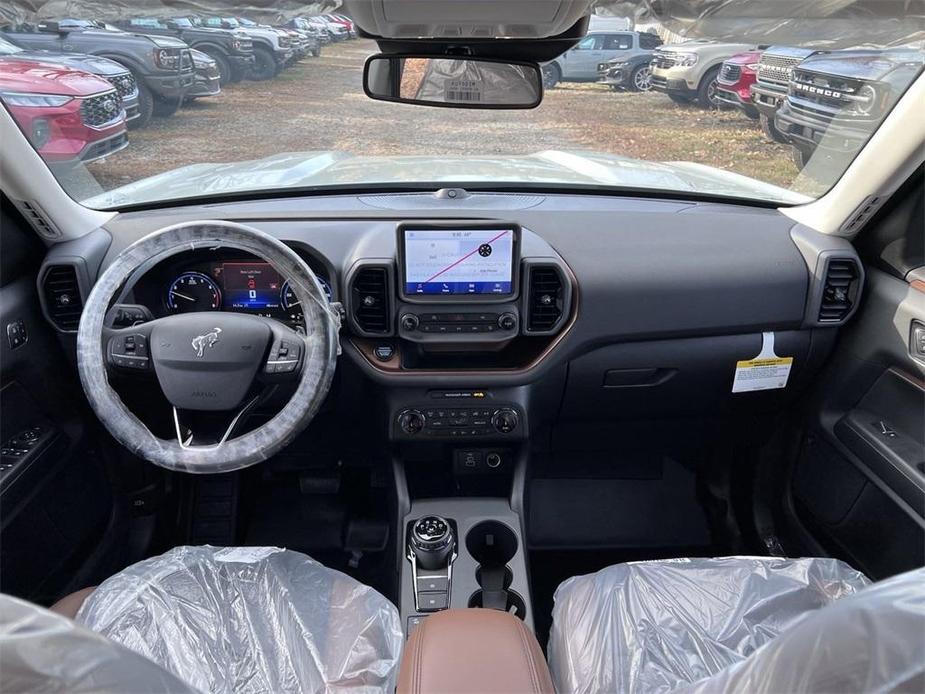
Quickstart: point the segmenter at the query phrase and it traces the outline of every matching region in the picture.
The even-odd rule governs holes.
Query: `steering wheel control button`
[[[277,339],[274,343],[270,351],[270,355],[264,367],[264,373],[273,375],[278,374],[292,374],[297,370],[301,357],[301,348],[298,342],[294,340]]]
[[[16,349],[24,345],[28,339],[28,335],[26,326],[24,320],[19,319],[7,324],[6,329],[9,346],[11,350]]]
[[[109,340],[109,362],[120,369],[142,371],[149,369],[150,362],[147,337],[139,332],[134,334],[116,335]]]

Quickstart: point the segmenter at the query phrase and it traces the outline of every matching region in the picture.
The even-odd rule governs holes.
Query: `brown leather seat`
[[[397,689],[398,694],[416,694],[428,692],[454,693],[475,692],[482,694],[512,694],[516,692],[551,693],[555,691],[542,651],[534,636],[521,620],[507,613],[488,609],[460,609],[440,612],[427,617],[413,632],[405,646]]]
[[[49,609],[54,612],[74,620],[80,608],[88,597],[95,589],[95,587],[89,587],[70,594],[64,597],[52,605]]]

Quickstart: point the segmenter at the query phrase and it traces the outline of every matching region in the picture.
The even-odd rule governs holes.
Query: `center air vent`
[[[827,261],[826,269],[818,320],[823,323],[832,323],[844,321],[850,314],[858,295],[860,273],[856,261],[849,258],[834,258]]]
[[[547,333],[557,327],[564,313],[566,297],[566,289],[561,272],[556,266],[542,265],[528,266],[527,299],[527,325],[526,332],[531,333]]]
[[[391,333],[390,308],[390,292],[389,271],[387,267],[375,266],[366,266],[358,270],[353,277],[351,285],[351,306],[352,316],[358,328],[365,333],[380,335]]]
[[[76,270],[73,265],[51,265],[46,268],[41,284],[46,312],[49,319],[59,330],[67,332],[75,332],[78,328],[83,304]]]

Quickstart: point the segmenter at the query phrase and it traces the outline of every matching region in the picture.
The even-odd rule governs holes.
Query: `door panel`
[[[858,247],[868,274],[861,305],[854,319],[841,333],[835,353],[810,399],[804,435],[791,479],[791,521],[832,554],[844,558],[876,580],[925,564],[925,330],[916,333],[916,327],[925,327],[925,288],[915,280],[923,262],[921,255],[922,205],[921,193],[914,181],[885,212]]]
[[[41,314],[35,278],[44,251],[36,236],[4,202],[0,231],[3,276],[0,280],[0,429],[3,451],[0,479],[0,591],[45,603],[52,601],[76,575],[102,541],[113,513],[112,489],[105,468],[87,428],[88,417],[72,366],[55,333]]]

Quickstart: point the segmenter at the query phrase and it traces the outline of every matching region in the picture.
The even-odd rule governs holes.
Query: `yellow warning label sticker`
[[[769,357],[738,361],[736,365],[735,378],[733,383],[732,392],[747,392],[763,390],[786,388],[793,362],[793,357]]]

